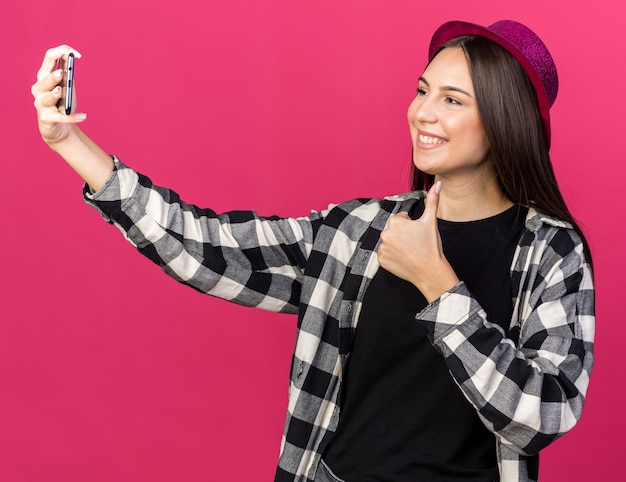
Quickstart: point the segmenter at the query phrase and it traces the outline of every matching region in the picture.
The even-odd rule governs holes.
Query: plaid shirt
[[[301,218],[260,217],[254,212],[233,212],[222,214],[183,203],[175,192],[154,186],[150,180],[115,160],[115,170],[105,186],[95,194],[85,187],[85,201],[97,208],[107,221],[116,225],[142,254],[161,266],[168,275],[204,293],[240,304],[298,315],[298,334],[292,364],[288,409],[275,481],[313,481],[325,435],[337,429],[342,372],[347,360],[367,287],[379,267],[376,254],[380,235],[390,215],[408,210],[425,194],[416,192],[380,199],[356,199]],[[537,480],[539,451],[575,425],[581,414],[593,362],[594,294],[592,278],[579,235],[567,224],[530,209],[511,267],[514,310],[508,333],[487,321],[485,313],[462,281],[416,315],[416,322],[425,325],[430,341],[446,360],[450,373],[487,428],[495,434],[501,482]]]

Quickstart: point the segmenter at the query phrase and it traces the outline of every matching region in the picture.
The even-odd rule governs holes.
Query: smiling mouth
[[[438,144],[442,144],[448,141],[445,140],[440,138],[428,136],[420,134],[418,136],[419,143],[420,142],[424,144],[431,144],[433,145]]]

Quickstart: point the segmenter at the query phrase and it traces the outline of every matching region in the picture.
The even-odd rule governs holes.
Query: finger
[[[70,115],[67,115],[55,109],[46,109],[39,112],[39,121],[44,124],[71,124],[80,123],[86,120],[88,114],[82,113],[74,113]]]
[[[34,103],[36,108],[39,110],[52,107],[56,107],[58,101],[61,97],[63,88],[61,86],[57,86],[51,90],[39,92],[34,92],[35,99]]]
[[[31,87],[31,91],[32,95],[36,98],[41,94],[53,90],[61,81],[63,77],[63,71],[59,69],[54,71],[47,74],[40,79]]]
[[[404,221],[409,220],[410,222],[410,218],[406,212],[399,212],[399,213],[391,215],[388,220],[386,225],[384,231],[387,231],[400,224]]]
[[[407,212],[401,211],[403,212],[398,212],[398,213],[392,216],[393,217],[401,219],[411,220]]]
[[[442,182],[438,181],[431,187],[427,194],[427,197],[425,201],[425,208],[423,213],[420,219],[423,220],[433,221],[436,222],[440,191],[441,193]]]
[[[37,93],[34,103],[38,113],[38,117],[39,121],[45,124],[61,123],[64,124],[79,123],[86,120],[86,114],[72,112],[72,115],[67,115],[57,107],[58,102],[62,95],[63,89],[59,86],[56,87],[50,91]]]
[[[47,50],[45,54],[43,59],[42,64],[37,74],[37,79],[40,80],[49,74],[54,68],[58,59],[62,57],[67,57],[68,53],[73,53],[77,58],[81,58],[81,54],[79,52],[68,45],[61,45]]]

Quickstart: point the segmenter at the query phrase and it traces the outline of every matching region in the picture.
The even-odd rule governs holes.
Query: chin
[[[413,166],[418,170],[423,173],[430,175],[435,175],[437,174],[437,170],[432,164],[422,163],[414,159],[413,160]]]

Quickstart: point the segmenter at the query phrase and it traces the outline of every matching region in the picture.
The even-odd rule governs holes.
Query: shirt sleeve
[[[527,271],[522,299],[518,300],[517,316],[519,320],[507,334],[497,325],[489,322],[483,309],[462,282],[423,310],[416,318],[424,325],[432,343],[444,356],[451,374],[469,401],[473,404],[487,428],[494,432],[503,444],[524,455],[534,454],[571,429],[580,419],[593,363],[593,344],[595,324],[594,291],[590,267],[585,258],[581,239],[572,229],[556,229],[558,233],[533,257],[538,259],[536,269]]]
[[[278,312],[296,313],[298,308],[303,270],[322,217],[321,213],[314,212],[308,217],[294,218],[262,217],[251,211],[235,211],[221,214],[186,203],[172,190],[154,186],[148,178],[136,172],[115,158],[115,166],[112,175],[101,189],[95,193],[86,185],[83,192],[86,202],[98,210],[105,220],[119,228],[127,239],[144,255],[157,264],[171,277],[201,292],[247,306],[252,306]]]

